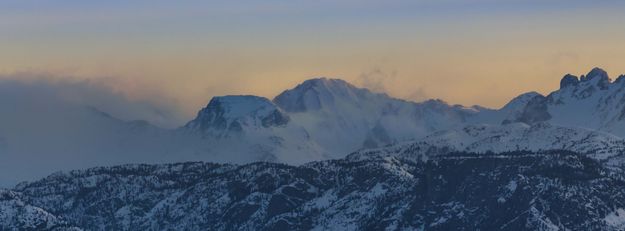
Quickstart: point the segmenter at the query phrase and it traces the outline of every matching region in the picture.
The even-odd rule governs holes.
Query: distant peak
[[[325,107],[334,105],[337,100],[343,99],[351,101],[356,101],[364,95],[372,93],[365,89],[358,88],[342,79],[334,79],[323,77],[318,78],[309,79],[296,86],[295,88],[287,90],[274,98],[274,102],[283,109],[289,112],[301,112],[311,110],[318,110]]]
[[[620,83],[624,81],[625,79],[625,75],[621,75],[613,82],[616,83]]]
[[[524,93],[518,96],[511,100],[512,101],[528,101],[537,96],[541,96],[543,95],[535,91],[531,91],[531,92]]]
[[[223,110],[223,112],[226,117],[235,118],[239,117],[248,116],[259,110],[275,110],[275,106],[269,99],[262,97],[250,95],[228,95],[224,96],[219,96],[213,97],[205,109],[207,111],[219,110]]]
[[[532,91],[520,95],[514,98],[509,102],[501,109],[506,110],[520,110],[524,108],[532,99],[538,96],[542,96],[543,95],[539,93],[534,91]]]
[[[302,87],[312,86],[325,87],[341,86],[348,87],[356,87],[342,79],[338,79],[323,77],[318,77],[320,78],[315,78],[306,80],[301,84],[296,87],[297,88],[301,86]]]
[[[242,125],[258,126],[261,125],[264,127],[279,125],[283,125],[287,123],[289,118],[278,109],[269,99],[262,97],[250,95],[229,95],[213,97],[205,108],[199,111],[197,117],[185,126],[188,128],[198,129],[202,131],[210,129],[222,130],[226,129],[236,131],[241,130]]]
[[[270,101],[266,98],[258,96],[250,95],[226,95],[224,96],[217,96],[213,97],[209,103],[215,103],[219,102],[224,103],[261,103],[268,102]]]
[[[580,80],[579,79],[577,76],[569,74],[566,74],[562,79],[560,83],[560,89],[562,89],[571,86],[576,86],[578,85]]]
[[[609,78],[609,77],[606,71],[600,68],[596,67],[595,66],[586,76],[586,80],[590,80],[596,78]]]
[[[422,104],[427,105],[444,105],[449,106],[449,103],[441,99],[437,99],[439,98],[435,99],[429,99],[422,102]]]
[[[596,67],[594,68],[584,76],[582,76],[580,81],[583,82],[591,81],[597,79],[599,79],[599,81],[608,81],[609,83],[609,77],[607,72],[600,68]]]

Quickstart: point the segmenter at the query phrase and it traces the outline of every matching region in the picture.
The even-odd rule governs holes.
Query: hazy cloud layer
[[[370,71],[360,74],[360,75],[357,81],[359,85],[372,91],[380,93],[384,93],[388,92],[387,84],[394,82],[396,78],[396,72],[394,71],[388,73],[379,68],[376,68]]]
[[[147,120],[155,124],[167,126],[177,126],[179,118],[176,107],[172,102],[147,99],[143,100],[132,100],[105,83],[91,80],[79,80],[51,78],[44,79],[31,75],[13,75],[0,77],[0,145],[0,187],[9,187],[21,180],[30,180],[47,175],[55,171],[86,168],[95,166],[131,163],[175,162],[186,159],[176,159],[183,155],[178,147],[186,147],[188,139],[171,137],[171,130],[162,129],[132,120]]]
[[[430,99],[427,94],[423,87],[418,87],[417,89],[413,91],[406,97],[405,98],[412,101],[417,102],[421,102]]]
[[[375,68],[370,71],[361,73],[356,80],[356,84],[360,86],[379,93],[386,93],[392,96],[416,102],[420,102],[429,99],[425,89],[423,86],[414,86],[410,88],[405,88],[408,90],[407,93],[397,93],[393,94],[391,88],[396,87],[397,83],[401,81],[400,76],[399,78],[395,70],[389,72],[384,70],[380,68]]]
[[[114,89],[110,82],[114,80],[104,78],[95,80],[52,77],[34,74],[17,74],[0,76],[0,94],[7,105],[24,104],[32,105],[67,104],[79,106],[92,107],[125,121],[144,120],[161,127],[170,128],[182,125],[186,119],[174,100],[165,98],[162,94],[155,93],[140,99],[131,99],[119,90]]]

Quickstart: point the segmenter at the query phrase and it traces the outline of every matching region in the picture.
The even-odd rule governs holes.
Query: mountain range
[[[163,129],[143,121],[122,121],[93,107],[64,103],[55,103],[35,108],[26,102],[4,111],[0,125],[0,163],[13,163],[0,166],[1,181],[6,186],[20,181],[40,177],[55,171],[130,163],[165,163],[189,161],[206,161],[241,164],[262,161],[297,164],[320,160],[341,158],[357,150],[383,147],[387,145],[422,139],[436,132],[483,125],[496,126],[519,123],[529,125],[544,123],[575,129],[581,128],[613,135],[616,140],[624,136],[625,103],[625,83],[622,76],[612,82],[605,71],[596,68],[579,78],[569,74],[563,77],[559,89],[545,96],[535,92],[520,95],[498,110],[477,106],[452,105],[440,100],[429,100],[417,103],[399,99],[358,87],[339,79],[318,78],[308,80],[276,96],[273,100],[256,96],[215,96],[190,122],[176,129]],[[18,166],[33,166],[35,170],[25,171]]]
[[[300,164],[296,161],[290,160],[288,156],[278,154],[282,150],[290,150],[287,144],[319,155],[309,155],[313,158],[339,158],[358,149],[382,147],[386,145],[420,139],[436,132],[476,125],[498,126],[517,123],[531,126],[535,124],[550,124],[567,128],[592,130],[617,139],[624,136],[625,112],[625,84],[621,75],[614,83],[602,69],[595,68],[586,75],[579,77],[568,74],[562,78],[559,89],[545,96],[535,92],[525,93],[515,98],[500,109],[490,109],[478,106],[468,107],[449,104],[440,100],[430,100],[418,103],[393,98],[383,94],[356,87],[342,80],[324,78],[307,80],[294,88],[283,92],[272,100],[253,96],[234,96],[216,97],[199,113],[198,117],[181,129],[199,133],[207,139],[236,139],[262,136],[271,137],[280,142],[274,148],[272,159],[281,162]],[[296,158],[308,163],[309,158]]]
[[[494,230],[625,230],[625,129],[625,82],[622,75],[613,82],[604,70],[596,68],[581,77],[568,74],[562,78],[559,89],[545,96],[535,92],[523,93],[499,109],[451,105],[440,100],[410,102],[354,86],[342,80],[323,78],[307,80],[271,99],[248,95],[215,97],[190,121],[177,129],[163,129],[142,121],[122,121],[95,108],[58,103],[45,119],[37,119],[38,108],[19,106],[5,117],[10,118],[22,109],[33,113],[28,129],[6,121],[0,123],[0,172],[4,181],[31,180],[0,191],[0,230],[380,230]],[[38,160],[38,155],[56,156],[59,162]],[[58,170],[64,170],[35,181],[31,179]],[[60,122],[72,120],[72,127]]]
[[[473,153],[431,148],[426,152],[414,146],[407,149],[391,147],[376,151],[354,153],[343,159],[313,162],[298,166],[264,162],[238,165],[191,162],[176,164],[148,165],[126,165],[111,167],[101,167],[53,174],[41,180],[20,184],[10,190],[0,190],[0,230],[275,230],[622,230],[625,226],[625,176],[622,164],[608,166],[593,156],[564,150],[552,150],[536,152],[518,151],[499,153]],[[427,159],[413,157],[427,154]]]

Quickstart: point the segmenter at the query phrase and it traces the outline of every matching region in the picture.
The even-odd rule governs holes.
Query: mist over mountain
[[[246,163],[261,161],[300,164],[312,161],[346,157],[349,153],[365,148],[374,148],[421,139],[437,132],[458,129],[471,125],[496,127],[507,124],[527,124],[546,123],[574,129],[580,128],[599,131],[617,139],[621,138],[625,107],[625,94],[622,77],[612,82],[605,71],[596,68],[580,78],[568,74],[561,80],[561,88],[546,96],[533,92],[520,95],[500,109],[490,109],[478,106],[468,107],[452,105],[440,100],[429,100],[419,103],[393,98],[385,94],[372,92],[338,79],[319,78],[308,80],[276,96],[273,100],[256,96],[216,96],[190,121],[183,126],[173,129],[162,128],[145,121],[127,121],[119,119],[91,105],[61,95],[73,95],[62,89],[75,87],[80,91],[89,91],[83,84],[71,85],[54,88],[41,83],[4,82],[1,100],[4,105],[0,122],[0,172],[2,185],[11,185],[21,181],[43,176],[55,171],[129,163],[166,163],[184,161],[209,161],[223,163]],[[27,170],[19,166],[34,166]],[[483,146],[484,151],[491,146]]]
[[[117,118],[93,106],[66,100],[40,88],[39,94],[27,95],[26,84],[0,91],[0,101],[11,106],[0,109],[0,181],[6,189],[0,190],[0,229],[85,230],[192,229],[228,230],[258,230],[329,229],[352,230],[392,228],[443,230],[471,227],[475,229],[507,229],[511,227],[532,230],[622,230],[625,226],[624,178],[625,154],[624,123],[625,93],[622,76],[613,82],[604,70],[597,68],[580,77],[568,74],[562,78],[559,89],[545,96],[533,91],[517,96],[500,109],[452,105],[440,100],[411,102],[361,88],[339,79],[318,78],[307,80],[271,99],[250,95],[232,95],[213,97],[194,119],[177,128],[162,128],[145,121],[128,121]]]

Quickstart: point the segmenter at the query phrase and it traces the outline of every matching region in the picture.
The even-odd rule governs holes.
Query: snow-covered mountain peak
[[[279,108],[266,98],[262,97],[246,95],[238,95],[236,96],[228,96],[214,97],[207,106],[200,111],[195,119],[189,122],[185,127],[190,129],[194,129],[202,131],[212,130],[242,131],[242,127],[267,127],[285,125],[289,120],[288,116],[282,112]]]
[[[358,88],[351,84],[341,79],[318,78],[305,81],[294,88],[286,91],[275,97],[274,102],[287,112],[299,112],[316,111],[324,109],[332,110],[347,104],[356,106],[360,106],[373,98],[389,98],[384,94],[379,94],[373,93],[366,89]]]
[[[581,76],[578,81],[577,76],[568,74],[564,76],[560,83],[561,89],[568,90],[578,93],[581,93],[582,98],[590,96],[588,94],[594,92],[597,90],[607,90],[611,84],[611,80],[608,75],[606,71],[600,68],[594,68],[586,74]],[[575,87],[568,87],[573,86]]]
[[[316,78],[306,80],[294,88],[293,90],[298,90],[305,91],[313,89],[320,91],[327,91],[333,93],[339,93],[343,92],[344,93],[357,88],[357,87],[346,81],[341,79],[337,79],[324,77]]]
[[[582,76],[580,80],[582,82],[595,80],[601,82],[605,82],[609,83],[610,81],[609,77],[606,71],[600,68],[596,67],[594,67],[586,76]]]
[[[517,111],[522,109],[534,98],[538,96],[542,96],[541,94],[534,91],[526,93],[525,93],[518,96],[514,98],[500,109],[503,110],[507,112],[512,111]]]
[[[324,77],[318,77],[320,78],[315,78],[306,80],[301,84],[304,86],[313,86],[330,88],[341,87],[354,87],[353,85],[341,79],[337,79]]]
[[[451,105],[447,102],[441,99],[428,99],[430,100],[426,100],[421,103],[423,106],[430,107],[437,107],[442,106],[451,107]],[[454,105],[458,107],[462,107],[464,106],[458,105]]]
[[[207,109],[223,109],[224,117],[233,118],[239,118],[249,116],[263,116],[269,113],[277,108],[269,100],[263,97],[254,96],[250,95],[234,95],[230,96],[224,96],[214,97],[210,102],[207,107]]]
[[[532,106],[525,109],[526,114],[531,115],[544,115],[538,120],[532,121],[549,121],[555,124],[569,126],[576,126],[599,130],[612,133],[618,135],[623,135],[622,129],[625,125],[623,122],[625,118],[625,87],[623,86],[624,78],[619,77],[616,81],[612,82],[607,73],[603,70],[599,68],[594,68],[586,75],[581,77],[578,82],[575,76],[569,75],[565,76],[561,82],[561,88],[553,92],[542,100],[537,100]]]
[[[563,104],[569,101],[589,100],[594,101],[593,98],[599,99],[612,94],[617,93],[622,81],[625,78],[620,78],[613,82],[609,77],[605,70],[598,68],[594,68],[587,74],[582,76],[578,79],[575,75],[568,74],[563,77],[560,83],[560,89],[551,93],[548,97],[551,102],[558,104]]]
[[[577,76],[571,74],[567,74],[561,79],[560,84],[560,90],[567,90],[577,92],[584,92],[593,91],[594,88],[597,87],[601,90],[605,90],[611,85],[611,80],[609,76],[605,70],[595,67],[585,75],[578,78]]]

